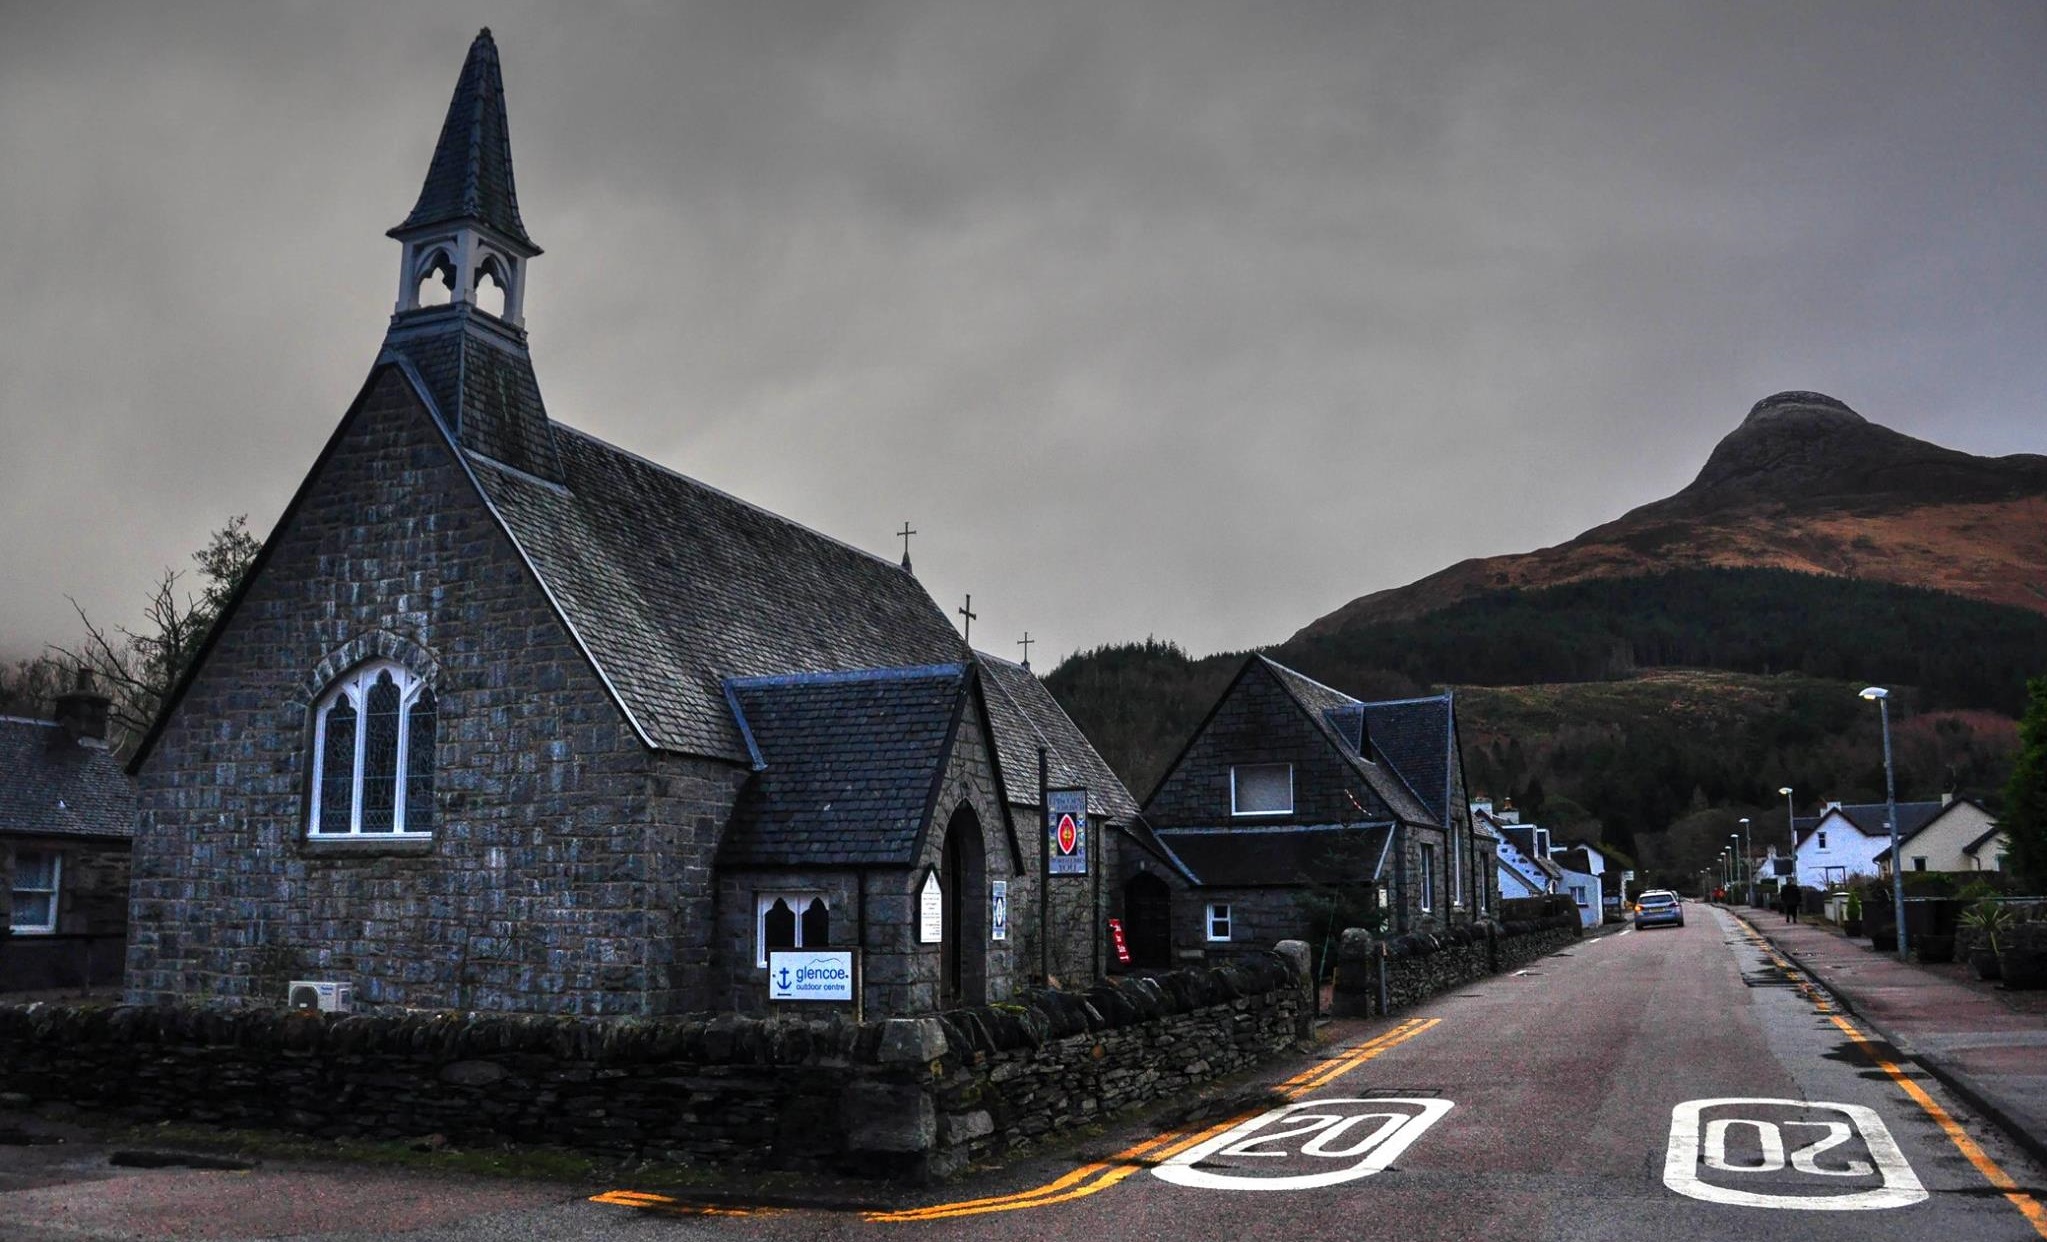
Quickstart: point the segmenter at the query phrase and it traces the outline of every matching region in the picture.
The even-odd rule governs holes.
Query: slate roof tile
[[[934,785],[946,761],[953,723],[970,686],[965,667],[952,665],[795,676],[733,679],[727,682],[739,724],[750,735],[763,763],[743,790],[719,855],[719,865],[907,865],[913,860]]]
[[[54,722],[0,716],[0,834],[125,839],[133,837],[137,812],[136,784],[108,749],[71,742]]]
[[[523,226],[516,198],[498,51],[488,27],[474,38],[457,83],[418,201],[403,223],[391,231],[394,235],[409,229],[466,219],[478,221],[538,252]]]
[[[1320,879],[1343,878],[1366,880],[1382,858],[1391,825],[1358,825],[1341,827],[1268,828],[1249,831],[1241,829],[1163,829],[1156,836],[1203,885],[1227,887],[1296,887]],[[1330,873],[1333,858],[1357,859],[1365,870],[1357,876],[1337,877]]]

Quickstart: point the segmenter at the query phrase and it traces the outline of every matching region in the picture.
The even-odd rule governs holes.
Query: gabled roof
[[[526,247],[533,254],[541,253],[524,230],[517,205],[498,53],[489,28],[484,28],[473,40],[460,75],[420,195],[410,214],[390,235],[442,223],[473,220]]]
[[[1280,826],[1251,829],[1161,829],[1156,836],[1201,885],[1215,887],[1296,887],[1322,880],[1368,881],[1377,877],[1384,862],[1391,825],[1332,825],[1324,826]],[[1336,863],[1347,859],[1357,874],[1336,875]]]
[[[652,745],[739,761],[749,757],[724,700],[725,678],[964,663],[966,646],[915,578],[893,564],[557,423],[555,428],[567,486],[558,487],[470,455],[483,490]]]
[[[1919,821],[1917,825],[1908,831],[1903,831],[1903,826],[1912,821],[1906,812],[1907,805],[1922,806],[1929,804],[1899,804],[1899,816],[1901,831],[1899,841],[1900,847],[1910,845],[1915,838],[1929,830],[1949,813],[1963,806],[1971,807],[1987,816],[1988,812],[1980,804],[1969,798],[1956,798],[1944,804],[1934,804],[1938,809],[1931,815]],[[1887,846],[1873,857],[1871,861],[1882,861],[1891,857],[1891,847]],[[1981,841],[1995,835],[1997,829],[1994,823],[1988,834],[1977,839]],[[1877,834],[1889,836],[1880,819]],[[1974,852],[1966,847],[1964,852]]]
[[[743,791],[718,856],[720,865],[819,866],[908,865],[916,856],[971,687],[966,667],[955,664],[858,672],[730,679],[725,684],[735,721],[749,739],[759,766]]]
[[[1598,876],[1599,872],[1594,869],[1587,850],[1581,846],[1552,855],[1551,862],[1562,871],[1587,875]]]
[[[1448,824],[1456,757],[1453,702],[1449,694],[1417,698],[1361,703],[1366,737],[1373,752],[1394,768],[1432,814],[1436,823]]]
[[[133,836],[138,809],[135,783],[104,744],[75,742],[56,722],[14,717],[0,717],[0,834],[129,840]]]
[[[1989,829],[1961,848],[1964,854],[1973,855],[1986,844],[1999,836],[2003,830],[2001,826],[1994,823]]]
[[[1889,839],[1887,803],[1845,804],[1830,808],[1819,817],[1793,819],[1798,828],[1800,843],[1829,816],[1837,816],[1846,821],[1865,837]],[[1898,829],[1901,841],[1915,833],[1944,809],[1939,801],[1926,802],[1897,802]]]
[[[1361,701],[1296,672],[1262,655],[1253,655],[1246,667],[1262,667],[1268,672],[1364,782],[1403,822],[1431,824],[1442,823],[1391,766],[1373,761],[1360,753],[1331,719],[1331,715],[1343,716],[1337,709],[1370,707]]]
[[[976,650],[973,657],[983,673],[989,708],[1011,801],[1023,806],[1039,803],[1037,750],[1046,748],[1048,780],[1054,789],[1085,787],[1090,815],[1128,824],[1137,817],[1138,809],[1135,799],[1038,677],[1026,667]]]

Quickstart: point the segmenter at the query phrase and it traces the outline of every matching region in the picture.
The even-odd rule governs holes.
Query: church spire
[[[563,477],[559,453],[533,371],[522,317],[526,262],[542,252],[526,234],[517,206],[497,48],[487,27],[472,41],[417,203],[403,223],[388,232],[402,247],[398,297],[383,353],[408,361],[433,400],[438,415],[464,449],[533,475],[559,482]]]
[[[394,238],[420,227],[466,221],[483,225],[532,256],[542,252],[525,232],[517,205],[498,54],[491,31],[486,27],[474,38],[461,73],[418,201],[404,222],[389,232]]]

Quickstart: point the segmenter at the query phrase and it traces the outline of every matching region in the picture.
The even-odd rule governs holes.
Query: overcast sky
[[[470,37],[487,23],[501,47],[522,215],[545,254],[530,265],[526,322],[552,416],[883,556],[907,518],[918,574],[948,611],[973,592],[976,644],[1006,655],[1028,627],[1041,671],[1075,648],[1158,635],[1199,653],[1276,641],[1343,602],[1469,558],[1548,545],[1683,486],[1757,398],[1788,387],[1828,391],[1876,422],[1980,454],[2047,451],[2047,5],[1918,3],[1162,4],[376,4],[0,3],[0,652],[76,637],[67,594],[104,619],[129,620],[149,584],[234,513],[267,533],[372,364],[395,296],[399,247],[382,235],[412,206]]]

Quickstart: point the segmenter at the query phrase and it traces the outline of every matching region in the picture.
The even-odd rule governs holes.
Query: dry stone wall
[[[80,1105],[141,1121],[172,1119],[336,1137],[412,1138],[438,1133],[456,1144],[537,1142],[593,1153],[699,1164],[811,1169],[919,1180],[943,1177],[980,1158],[1256,1064],[1302,1040],[1312,1016],[1303,972],[1276,954],[1208,969],[1102,983],[1084,992],[1034,992],[1019,1003],[956,1011],[935,1017],[855,1023],[842,1016],[613,1019],[444,1013],[343,1016],[255,1008],[0,1006],[0,1093]]]
[[[1484,920],[1438,933],[1415,933],[1382,939],[1360,929],[1347,930],[1341,939],[1332,1007],[1337,1016],[1385,1015],[1407,1009],[1433,996],[1482,978],[1518,968],[1576,942],[1581,930],[1574,914],[1556,914],[1502,924]],[[1384,977],[1384,997],[1380,985],[1382,970]]]

